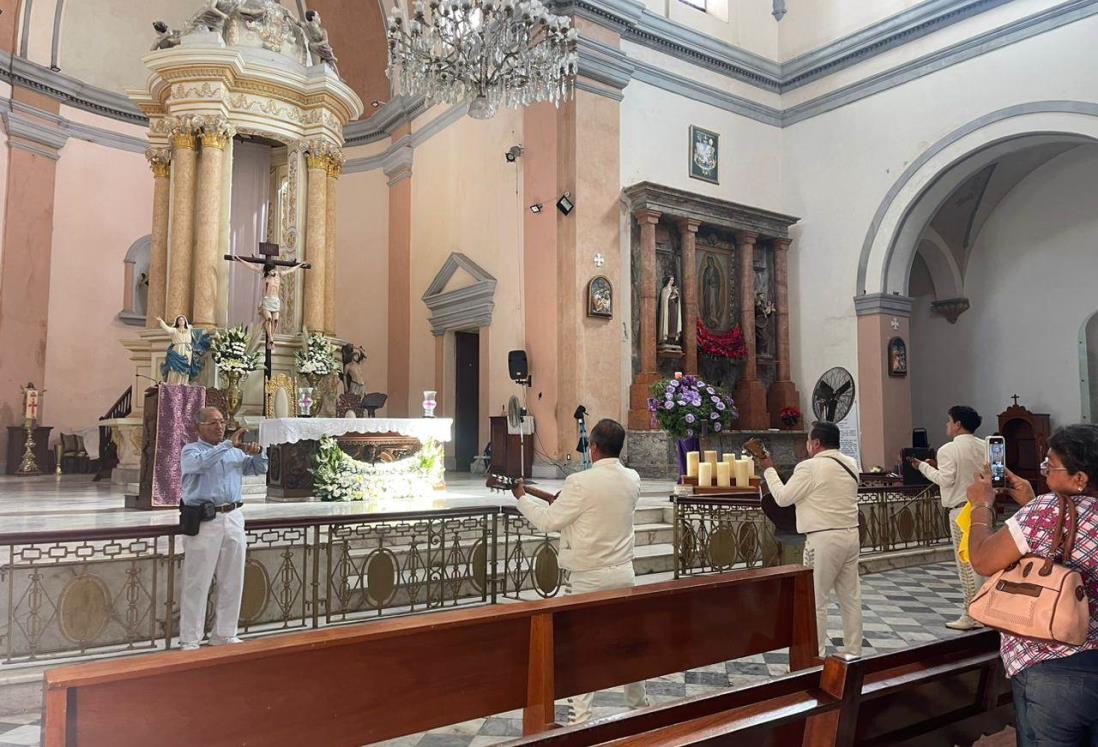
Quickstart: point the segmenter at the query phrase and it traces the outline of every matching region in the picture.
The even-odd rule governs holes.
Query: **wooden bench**
[[[998,732],[1013,720],[1009,689],[998,655],[999,633],[981,631],[956,638],[862,659],[832,656],[820,667],[760,684],[614,716],[507,743],[548,747],[583,747],[606,744],[639,746],[750,744],[754,747],[869,747],[873,746],[942,747],[971,744],[985,734]]]
[[[738,572],[541,601],[439,613],[259,639],[232,646],[159,654],[58,668],[46,671],[45,746],[49,747],[241,745],[359,745],[522,708],[526,735],[552,726],[555,699],[788,647],[792,670],[818,665],[811,570],[800,565]]]

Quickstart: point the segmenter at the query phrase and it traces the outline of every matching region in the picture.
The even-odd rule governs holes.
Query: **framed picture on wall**
[[[689,127],[689,177],[716,184],[719,183],[719,134],[694,126]]]
[[[591,279],[588,286],[588,316],[597,317],[611,318],[613,313],[613,293],[612,286],[608,278],[600,275]]]
[[[908,362],[907,358],[906,345],[903,339],[899,337],[893,337],[888,344],[888,358],[887,363],[889,375],[895,377],[905,377],[908,372]]]

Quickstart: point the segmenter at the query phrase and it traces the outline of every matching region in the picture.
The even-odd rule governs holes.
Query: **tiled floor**
[[[955,635],[943,625],[957,616],[961,600],[958,584],[952,564],[940,564],[868,575],[862,578],[865,656]],[[650,702],[659,704],[690,696],[706,694],[722,688],[751,684],[788,671],[788,659],[785,653],[775,652],[650,680],[647,684]],[[387,745],[427,747],[477,747],[504,741],[521,733],[521,713],[513,712],[457,724],[430,732],[389,741]],[[35,714],[22,718],[0,717],[0,747],[39,744],[39,717]],[[624,694],[620,688],[596,693],[593,710],[596,717],[625,711]],[[836,636],[840,628],[837,608],[832,606],[828,629]],[[557,706],[557,719],[567,720],[567,706],[562,703]]]

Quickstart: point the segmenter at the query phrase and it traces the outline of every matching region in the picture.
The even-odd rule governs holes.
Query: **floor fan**
[[[817,420],[837,423],[843,420],[849,412],[854,402],[855,386],[852,375],[845,369],[841,367],[834,367],[825,372],[818,380],[813,390],[812,397],[812,408]]]
[[[525,471],[525,442],[524,437],[528,434],[529,430],[525,409],[517,396],[512,395],[508,400],[507,413],[508,434],[519,436],[520,450],[519,477],[526,480]]]

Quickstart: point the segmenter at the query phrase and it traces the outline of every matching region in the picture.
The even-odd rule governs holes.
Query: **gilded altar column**
[[[168,233],[171,189],[170,181],[171,167],[171,150],[167,148],[148,148],[145,153],[153,173],[154,185],[151,242],[148,275],[148,289],[146,309],[146,326],[150,328],[158,327],[157,317],[165,315],[165,299],[167,283]]]
[[[758,234],[750,232],[740,232],[736,234],[739,261],[740,283],[740,323],[747,354],[743,374],[737,384],[734,396],[740,416],[737,425],[740,430],[762,430],[770,427],[770,419],[767,410],[765,385],[758,379],[756,353],[755,320],[754,256],[755,244]]]
[[[169,266],[166,290],[165,319],[170,325],[179,314],[191,316],[190,304],[192,293],[192,259],[194,231],[196,136],[188,123],[177,128],[171,135],[172,154],[173,196],[171,207],[171,220]]]
[[[640,372],[635,375],[630,391],[630,406],[628,418],[628,428],[642,430],[651,428],[651,416],[647,408],[650,385],[659,379],[656,350],[656,339],[657,335],[656,320],[657,313],[656,245],[655,230],[662,213],[648,209],[640,209],[633,214],[640,227],[641,270],[640,275],[640,322],[639,326]]]
[[[327,171],[325,207],[326,211],[325,232],[326,249],[325,256],[325,296],[324,313],[325,323],[324,328],[329,335],[335,335],[335,280],[336,258],[336,192],[338,184],[338,179],[342,171],[342,155],[334,152],[329,161]]]
[[[306,260],[312,267],[305,275],[304,325],[311,333],[326,330],[325,308],[326,304],[327,258],[326,226],[327,222],[326,205],[329,155],[321,150],[312,150],[306,155],[307,171],[306,236]]]
[[[776,355],[776,379],[770,388],[767,398],[767,404],[771,419],[771,427],[781,427],[780,412],[787,407],[799,407],[799,395],[791,377],[789,330],[788,263],[788,251],[791,243],[789,239],[775,239],[773,243],[775,258],[775,307],[777,348]]]
[[[220,222],[222,203],[222,165],[227,144],[232,130],[226,122],[217,122],[205,125],[200,136],[201,150],[198,154],[194,251],[192,279],[193,292],[192,323],[197,326],[215,327],[218,295]]]
[[[681,240],[683,271],[682,270],[683,346],[685,355],[684,372],[696,375],[698,371],[697,340],[697,290],[696,267],[696,234],[700,225],[698,221],[690,219],[681,219],[678,223]]]

